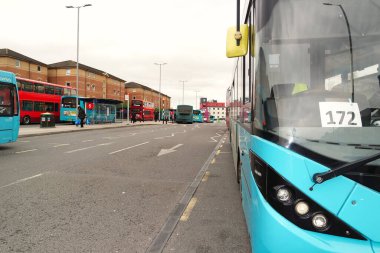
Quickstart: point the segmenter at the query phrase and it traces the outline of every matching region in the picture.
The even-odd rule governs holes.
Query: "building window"
[[[66,82],[65,84],[67,87],[71,87],[71,83],[70,82]]]
[[[40,72],[41,72],[41,66],[37,66],[37,71]]]
[[[116,95],[116,90],[113,90],[114,95]]]
[[[86,85],[87,89],[87,90],[91,90],[91,85],[89,83]]]
[[[92,90],[95,91],[96,89],[94,84],[92,84]]]
[[[71,69],[66,69],[66,76],[70,76],[71,74]]]
[[[21,65],[21,64],[19,60],[15,60],[15,65],[16,67],[20,67]]]
[[[136,99],[136,95],[135,97],[134,95],[132,99]]]

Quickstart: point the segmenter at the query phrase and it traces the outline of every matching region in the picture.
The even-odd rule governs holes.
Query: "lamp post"
[[[330,6],[334,6],[339,7],[342,12],[345,19],[346,24],[348,32],[349,41],[350,51],[350,58],[351,64],[350,68],[351,76],[352,96],[352,102],[354,102],[354,79],[353,68],[354,70],[353,63],[353,55],[352,40],[350,26],[347,16],[347,15],[342,5],[341,4],[323,3],[323,5]]]
[[[198,99],[198,95],[197,97],[198,92],[201,92],[198,90],[193,91],[196,93],[196,98],[195,109],[198,109],[197,103]]]
[[[154,63],[155,65],[159,65],[160,69],[159,80],[159,121],[161,121],[161,70],[162,66],[168,64],[166,63]]]
[[[89,7],[93,5],[89,4],[84,4],[86,5],[78,6],[66,6],[66,8],[77,8],[77,45],[77,55],[76,72],[76,88],[77,92],[76,107],[77,108],[79,104],[79,99],[78,97],[79,93],[79,89],[78,85],[79,81],[79,20],[80,8],[85,7]]]
[[[183,92],[182,97],[182,104],[184,104],[184,83],[188,81],[186,80],[181,80],[178,82],[182,82],[182,87],[183,89],[182,94]]]

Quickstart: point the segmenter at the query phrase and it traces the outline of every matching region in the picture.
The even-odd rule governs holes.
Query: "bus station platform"
[[[149,121],[132,123],[126,121],[114,123],[96,124],[84,125],[83,129],[82,127],[71,124],[56,124],[55,127],[45,127],[41,128],[39,124],[25,125],[20,126],[19,134],[19,138],[27,137],[44,135],[61,133],[66,132],[85,131],[101,129],[114,128],[127,127],[131,127],[147,125],[159,125],[163,123],[161,122]]]

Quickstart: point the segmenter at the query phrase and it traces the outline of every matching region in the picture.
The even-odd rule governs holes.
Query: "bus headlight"
[[[309,211],[310,210],[309,206],[306,202],[302,201],[299,201],[295,206],[295,210],[298,215],[302,216],[306,215]]]
[[[290,191],[289,189],[288,191],[288,189],[284,187],[277,190],[277,199],[282,202],[286,202],[290,201],[292,195]]]
[[[323,230],[326,229],[328,224],[327,219],[323,214],[317,214],[315,215],[314,215],[312,219],[312,223],[315,228],[319,230]]]

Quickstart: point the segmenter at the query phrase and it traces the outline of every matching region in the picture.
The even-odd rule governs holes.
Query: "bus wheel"
[[[23,124],[27,125],[31,123],[30,117],[28,116],[24,116],[22,122]]]

